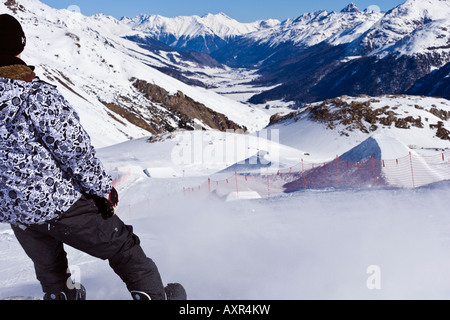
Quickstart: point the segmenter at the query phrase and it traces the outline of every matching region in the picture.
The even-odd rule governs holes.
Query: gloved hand
[[[111,192],[110,193],[108,197],[109,202],[111,203],[114,208],[117,208],[119,203],[119,196],[117,190],[113,187]]]
[[[103,219],[107,220],[115,215],[116,208],[118,207],[119,202],[119,198],[117,190],[114,187],[108,196],[104,198],[96,196],[92,197],[99,211],[102,215]]]

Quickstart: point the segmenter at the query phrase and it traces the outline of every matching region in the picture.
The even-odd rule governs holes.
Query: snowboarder
[[[108,260],[111,267],[124,282],[135,300],[186,299],[186,293],[181,285],[171,284],[164,288],[157,266],[142,250],[139,238],[134,234],[131,226],[125,225],[115,213],[119,200],[117,192],[112,185],[112,180],[97,157],[88,135],[80,123],[77,113],[54,86],[40,80],[34,73],[34,69],[20,59],[26,44],[26,37],[19,21],[9,14],[1,14],[0,20],[0,222],[9,223],[24,250],[34,263],[36,275],[41,284],[44,294],[44,300],[84,300],[86,296],[85,288],[80,284],[71,284],[69,280],[67,257],[63,245],[68,245],[101,259]]]

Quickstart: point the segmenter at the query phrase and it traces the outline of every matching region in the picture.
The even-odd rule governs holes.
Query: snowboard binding
[[[76,300],[86,300],[86,290],[84,286],[80,284],[76,284],[74,289],[69,289],[61,292],[53,293],[45,293],[43,300],[46,301],[60,301],[67,300],[67,301],[71,300],[75,301]]]
[[[173,283],[169,284],[165,287],[166,297],[167,300],[187,300],[187,294],[184,288],[181,284],[177,283]],[[142,301],[140,300],[146,301],[151,300],[151,298],[147,293],[139,291],[131,291],[132,296],[133,300],[138,301]]]

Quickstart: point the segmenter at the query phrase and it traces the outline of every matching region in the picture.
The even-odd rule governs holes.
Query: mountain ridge
[[[256,71],[259,77],[251,81],[252,86],[262,86],[273,88],[261,90],[247,101],[253,104],[261,104],[278,100],[306,103],[335,97],[343,94],[356,95],[402,94],[414,87],[416,82],[427,76],[430,72],[450,62],[450,6],[448,1],[436,0],[409,0],[384,13],[367,9],[362,11],[352,2],[340,11],[321,10],[281,21],[271,19],[242,24],[222,13],[199,16],[182,16],[168,18],[157,15],[141,14],[134,18],[125,17],[115,22],[129,28],[123,36],[149,50],[157,50],[164,44],[177,51],[181,56],[195,52],[206,55],[194,57],[194,62],[216,67],[223,65],[233,68],[248,68]],[[158,69],[189,84],[208,87],[198,81],[184,75],[190,71],[171,66]],[[412,76],[404,76],[406,70]],[[302,70],[309,70],[307,76]],[[310,66],[318,66],[313,71]],[[378,76],[377,70],[383,70]],[[364,72],[365,66],[370,71]],[[297,74],[292,70],[300,70]]]
[[[407,93],[415,84],[432,71],[440,68],[450,62],[450,3],[438,0],[428,0],[423,3],[416,0],[409,0],[384,14],[382,18],[361,35],[350,42],[335,44],[326,41],[313,46],[297,50],[295,58],[290,55],[258,70],[261,77],[256,81],[265,85],[278,83],[279,87],[254,96],[249,100],[253,103],[263,103],[270,100],[282,99],[303,102],[319,101],[344,94],[353,95],[365,94],[371,95]],[[309,69],[319,60],[323,62],[307,74],[301,73],[302,69]],[[428,6],[433,6],[433,10],[428,10]],[[298,74],[291,70],[300,70]],[[220,61],[220,57],[215,57]]]
[[[225,130],[238,127],[244,130],[255,131],[266,125],[269,117],[260,110],[227,98],[201,87],[188,85],[159,71],[158,68],[172,67],[181,70],[189,70],[193,74],[197,72],[204,73],[204,67],[195,62],[186,59],[177,53],[160,50],[151,51],[143,49],[134,42],[122,38],[132,29],[127,29],[116,20],[106,16],[87,17],[75,12],[53,9],[36,0],[8,0],[0,3],[0,12],[12,14],[21,22],[27,36],[28,45],[21,56],[25,62],[36,67],[35,73],[43,80],[57,86],[66,98],[78,112],[84,126],[91,136],[96,146],[110,145],[133,139],[174,131],[182,128],[190,130],[197,128]],[[182,118],[182,113],[176,111],[163,101],[155,100],[139,91],[133,84],[132,78],[141,80],[159,87],[166,96],[168,102],[174,99],[183,100],[184,106],[194,109],[203,108],[204,112],[195,113],[195,118]],[[221,122],[215,127],[210,120],[214,117]]]
[[[45,80],[58,85],[74,105],[80,105],[80,113],[84,119],[89,119],[94,108],[100,116],[95,122],[85,120],[93,135],[100,139],[109,139],[108,143],[182,129],[192,130],[196,128],[224,130],[237,128],[255,132],[265,127],[275,110],[270,110],[270,106],[291,104],[296,106],[346,95],[353,96],[364,94],[372,96],[407,93],[440,95],[446,93],[450,55],[449,25],[447,29],[448,3],[437,0],[427,0],[427,5],[434,4],[439,7],[429,11],[425,5],[416,5],[418,0],[411,0],[385,13],[360,9],[351,4],[339,12],[317,11],[277,23],[273,26],[238,36],[224,47],[229,58],[215,54],[176,49],[121,21],[106,15],[88,17],[65,10],[54,10],[36,0],[6,0],[0,7],[2,11],[11,12],[23,22],[30,42],[35,46],[35,50],[25,50],[24,59],[36,66],[38,73]],[[208,14],[204,18],[234,20],[222,14]],[[407,22],[409,27],[406,31],[389,27]],[[182,112],[173,105],[178,103],[193,109]],[[432,82],[440,86],[440,90],[430,90]],[[114,137],[103,134],[108,130],[114,131]],[[388,29],[396,31],[394,37],[389,37]],[[99,118],[106,123],[105,128],[98,124]],[[211,118],[219,119],[217,123],[209,122]],[[241,50],[243,60],[234,48]],[[158,97],[146,94],[150,92],[156,93]],[[265,39],[264,34],[275,35]],[[195,108],[205,110],[197,113]]]
[[[149,36],[179,50],[194,50],[209,53],[216,50],[227,43],[230,39],[265,28],[269,28],[280,23],[277,19],[260,20],[250,23],[240,23],[221,12],[217,14],[209,13],[201,17],[196,15],[190,16],[178,16],[173,18],[169,18],[158,15],[152,15],[142,14],[132,18],[124,17],[119,21],[129,26],[134,30],[146,33]]]

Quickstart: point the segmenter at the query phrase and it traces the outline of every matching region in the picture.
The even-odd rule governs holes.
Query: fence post
[[[268,193],[268,197],[270,197],[270,186],[269,173],[268,166],[267,168],[267,172],[266,170],[267,177],[267,181]]]
[[[237,175],[237,171],[235,171],[235,177],[236,189],[236,193],[238,199],[239,197],[238,184]]]
[[[210,194],[211,192],[211,180],[212,179],[208,178],[208,190]]]
[[[339,189],[339,157],[340,156],[336,155],[336,165],[337,181],[337,189]]]
[[[415,188],[414,170],[413,169],[412,153],[410,151],[409,156],[410,154],[410,160],[411,170],[412,180],[413,188]]]
[[[371,163],[372,167],[373,181],[373,187],[375,187],[375,177],[374,162],[374,158],[372,154],[371,156]]]
[[[305,177],[304,166],[304,162],[302,157],[301,161],[302,165],[302,173],[304,188],[306,191],[306,182]]]

